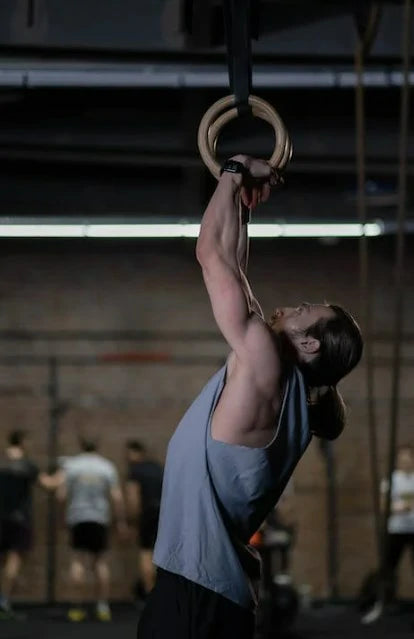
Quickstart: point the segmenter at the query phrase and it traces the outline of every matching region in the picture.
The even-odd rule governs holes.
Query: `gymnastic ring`
[[[225,112],[220,115],[222,110],[234,104],[234,96],[227,96],[221,99],[210,107],[204,116],[200,124],[198,138],[199,149],[203,160],[214,176],[218,178],[220,174],[220,164],[214,159],[216,142],[221,129],[226,124],[238,115],[237,109],[234,107]],[[276,143],[274,151],[268,163],[273,167],[281,169],[285,167],[291,156],[291,145],[287,131],[281,118],[269,103],[255,96],[249,96],[249,102],[252,107],[253,115],[261,118],[269,122],[275,131]]]
[[[210,126],[208,132],[208,150],[210,154],[214,157],[215,156],[218,137],[222,124],[221,120],[222,116],[220,116],[213,125]],[[286,138],[284,150],[282,157],[278,163],[278,170],[283,171],[291,159],[293,151],[291,140],[287,131],[286,134]]]
[[[276,160],[280,169],[279,161],[286,156],[285,140],[289,136],[283,122],[280,117],[270,104],[261,99],[254,96],[250,96],[252,109],[254,115],[263,119],[273,126],[276,136],[276,141],[280,143],[280,147],[276,150],[281,154]],[[237,110],[235,107],[228,110],[220,115],[218,109],[223,110],[223,108],[232,96],[229,96],[216,103],[217,109],[216,113],[217,117],[211,120],[211,124],[208,128],[208,143],[210,152],[214,155],[216,150],[216,144],[221,130],[229,121],[237,116]],[[277,168],[275,164],[274,168]]]
[[[209,127],[208,134],[208,150],[211,156],[215,156],[219,132],[223,123],[219,121],[220,119],[219,117],[214,124]],[[287,131],[286,134],[286,138],[284,150],[282,157],[278,163],[278,170],[283,171],[291,159],[293,151],[291,140]]]
[[[215,158],[215,150],[217,139],[222,127],[239,114],[235,106],[235,97],[231,95],[220,99],[207,110],[200,123],[198,134],[198,145],[201,156],[206,166],[215,177],[219,179],[221,167]],[[290,160],[292,153],[292,145],[286,128],[281,118],[270,104],[257,96],[249,96],[249,102],[254,116],[266,120],[274,129],[276,142],[274,150],[268,162],[275,169],[283,169]]]

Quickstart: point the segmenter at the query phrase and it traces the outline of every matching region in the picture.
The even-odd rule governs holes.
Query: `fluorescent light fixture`
[[[8,224],[0,224],[0,237],[33,238],[45,238],[49,237],[62,238],[72,238],[84,236],[84,227],[78,224],[17,224],[12,223]]]
[[[200,225],[191,223],[155,224],[148,223],[144,224],[139,223],[135,224],[118,224],[90,224],[87,228],[86,236],[90,237],[101,238],[107,237],[120,238],[188,238],[198,238]]]
[[[193,223],[114,223],[108,223],[48,224],[42,223],[36,224],[14,223],[0,224],[0,237],[7,238],[151,238],[198,238],[200,225]],[[278,223],[250,223],[249,228],[249,237],[260,238],[356,238],[364,235],[370,237],[378,236],[384,234],[384,228],[382,222],[371,222],[364,225],[356,223],[312,223],[300,224]]]
[[[324,224],[320,223],[308,224],[290,224],[282,225],[282,229],[281,236],[286,237],[312,237],[316,238],[337,237],[356,237],[367,236],[371,237],[381,235],[383,231],[382,225],[378,222],[374,222],[363,225],[356,223],[340,223]]]

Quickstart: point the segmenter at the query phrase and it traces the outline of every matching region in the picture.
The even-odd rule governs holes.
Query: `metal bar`
[[[146,88],[189,89],[228,88],[228,74],[225,66],[220,64],[213,65],[184,63],[166,64],[149,63],[133,64],[129,63],[51,62],[2,62],[0,64],[0,86],[7,87],[34,89],[43,88],[83,88],[87,89],[106,88]],[[321,88],[346,89],[355,87],[358,81],[354,70],[346,67],[338,68],[327,68],[325,63],[322,68],[280,68],[280,64],[278,69],[271,65],[256,65],[252,76],[255,89]],[[403,74],[391,65],[372,67],[364,72],[362,80],[365,86],[389,89],[402,86]],[[414,73],[409,77],[413,81]]]
[[[120,166],[131,167],[144,165],[148,167],[189,167],[200,168],[200,160],[198,156],[180,152],[175,153],[165,152],[133,152],[98,150],[87,148],[82,150],[63,147],[53,144],[48,147],[35,145],[16,145],[12,146],[0,143],[0,158],[5,161],[23,161],[32,160],[40,163],[61,162],[78,164],[83,162],[101,166]],[[307,159],[303,156],[298,156],[292,165],[290,172],[310,174],[322,173],[327,174],[353,174],[355,170],[355,163],[344,158],[332,157],[325,157],[323,161]],[[387,161],[369,160],[367,166],[371,173],[379,175],[397,175],[398,168],[395,162]],[[414,162],[408,168],[409,175],[414,175]]]
[[[122,358],[122,354],[114,354],[114,356],[108,359],[107,356],[76,356],[66,355],[54,356],[60,367],[67,366],[73,367],[92,366],[146,365],[151,364],[170,366],[178,365],[183,366],[189,365],[196,366],[215,365],[222,366],[225,360],[224,356],[215,356],[205,355],[187,356],[173,355],[168,359],[161,357],[158,359],[151,357],[147,359],[134,359],[130,357]],[[50,356],[28,355],[17,356],[13,355],[0,357],[0,366],[18,366],[22,365],[31,366],[47,366],[50,361]]]
[[[166,366],[185,365],[199,366],[223,365],[225,358],[225,354],[222,355],[199,355],[191,356],[172,355],[168,360],[161,356],[159,359],[149,358],[146,360],[129,358],[123,359],[117,356],[110,359],[98,356],[87,356],[55,355],[56,359],[60,367],[70,366],[71,367],[94,366],[145,365],[154,364]],[[47,366],[50,360],[50,355],[11,355],[11,356],[0,356],[0,366]],[[374,357],[373,362],[375,366],[389,368],[392,363],[392,357]],[[401,357],[401,364],[407,367],[414,367],[414,357]]]
[[[338,541],[338,514],[337,501],[336,478],[336,469],[333,443],[322,439],[322,448],[325,458],[327,482],[327,491],[326,495],[327,499],[327,556],[328,578],[328,585],[330,598],[335,599],[339,598],[339,586],[338,582],[339,564]]]
[[[215,331],[175,331],[163,332],[147,330],[112,331],[98,330],[56,330],[36,331],[4,330],[0,332],[0,341],[31,341],[35,340],[54,341],[72,341],[76,340],[87,341],[154,341],[158,342],[163,341],[223,341],[221,334]],[[414,341],[414,332],[412,337]]]
[[[388,533],[388,524],[391,508],[392,479],[395,466],[395,461],[400,415],[400,390],[401,368],[402,361],[401,352],[403,329],[404,295],[405,285],[404,269],[405,255],[405,221],[407,209],[407,170],[408,138],[410,119],[410,77],[412,34],[412,0],[405,0],[403,26],[403,63],[404,81],[401,93],[401,106],[399,164],[399,202],[397,218],[397,224],[395,274],[394,331],[392,370],[391,406],[389,436],[388,459],[387,465],[388,489],[385,502],[383,528],[383,549],[381,566],[382,584],[382,599],[385,600],[386,592]]]
[[[221,334],[216,331],[172,331],[130,330],[124,331],[110,330],[62,330],[0,330],[0,341],[17,341],[23,342],[44,341],[51,342],[56,341],[67,342],[76,341],[111,342],[136,341],[171,342],[181,341],[185,342],[192,341],[202,342],[206,341],[223,342]],[[388,343],[393,341],[393,333],[384,331],[372,332],[373,341],[379,343]],[[414,332],[406,331],[402,333],[402,340],[406,343],[414,343]]]
[[[49,376],[48,388],[49,406],[48,458],[48,469],[51,473],[56,470],[58,422],[58,407],[59,399],[58,376],[58,362],[56,357],[48,358]],[[56,597],[55,589],[56,575],[56,527],[57,513],[56,500],[53,493],[49,493],[47,505],[47,533],[46,598],[48,604],[54,604]]]

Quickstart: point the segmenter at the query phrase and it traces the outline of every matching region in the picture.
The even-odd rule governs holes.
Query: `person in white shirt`
[[[59,459],[61,469],[56,476],[59,499],[66,502],[66,520],[70,533],[71,556],[70,577],[74,588],[77,592],[79,600],[83,599],[87,570],[91,566],[96,580],[97,589],[96,618],[101,621],[111,621],[111,613],[108,602],[110,587],[110,568],[106,556],[108,548],[112,515],[115,515],[117,530],[122,540],[127,538],[127,530],[124,503],[117,470],[112,462],[99,454],[97,450],[98,444],[93,438],[79,437],[81,451],[78,455]],[[74,622],[83,621],[87,615],[86,610],[81,605],[77,604],[69,609],[68,618]]]
[[[388,523],[388,531],[389,535],[388,544],[388,568],[390,573],[394,574],[398,566],[405,549],[410,548],[414,558],[414,452],[412,446],[404,446],[399,448],[397,455],[397,460],[396,469],[393,473],[392,477],[391,494],[391,513]],[[384,480],[381,487],[383,495],[386,495],[389,489],[388,481]]]
[[[392,474],[391,489],[391,509],[388,524],[388,536],[386,553],[386,566],[387,582],[393,585],[396,580],[396,573],[405,549],[410,548],[414,563],[414,448],[409,445],[400,446],[397,452],[396,468]],[[362,618],[363,623],[372,623],[380,617],[383,611],[383,602],[377,601],[373,607]],[[389,481],[384,479],[381,483],[381,491],[384,505],[387,493],[390,489]]]

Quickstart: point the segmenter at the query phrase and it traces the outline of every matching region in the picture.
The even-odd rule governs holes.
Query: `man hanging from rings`
[[[158,567],[157,581],[140,620],[138,639],[223,639],[232,636],[244,639],[253,638],[260,568],[258,558],[247,542],[277,502],[295,467],[314,434],[334,438],[344,426],[344,405],[335,385],[359,363],[363,346],[360,330],[351,315],[341,307],[324,303],[299,302],[296,307],[277,307],[267,322],[246,278],[247,226],[242,223],[238,205],[239,195],[249,208],[267,200],[277,176],[265,161],[239,155],[225,164],[215,192],[204,214],[196,251],[216,321],[231,350],[226,365],[211,378],[183,417],[169,444],[164,477],[160,521],[153,560]]]

